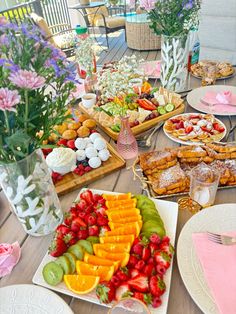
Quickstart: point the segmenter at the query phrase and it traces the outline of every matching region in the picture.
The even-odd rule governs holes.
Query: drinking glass
[[[113,306],[110,310],[109,308],[108,314],[129,314],[133,313],[140,314],[151,314],[151,313],[145,304],[137,299],[133,298],[129,297],[131,298],[124,298],[119,301],[115,304]]]
[[[211,206],[214,204],[216,194],[219,182],[220,174],[214,169],[213,169],[204,163],[199,164],[199,165],[192,169],[190,176],[190,190],[189,194],[192,200],[193,200],[200,204],[203,208]]]
[[[217,66],[215,65],[212,65],[208,66],[204,66],[203,69],[202,82],[202,86],[214,85],[216,81],[217,75]]]

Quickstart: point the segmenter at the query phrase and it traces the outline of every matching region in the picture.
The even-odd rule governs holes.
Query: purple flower
[[[26,89],[32,89],[32,90],[40,88],[44,86],[45,82],[45,78],[41,76],[40,76],[35,72],[24,70],[20,70],[14,73],[13,73],[9,76],[9,80],[15,85],[21,88]]]
[[[10,90],[7,88],[0,88],[0,110],[5,111],[12,111],[16,112],[16,109],[14,108],[20,101],[20,97],[17,91],[15,89],[14,91]]]
[[[184,2],[183,7],[183,8],[187,10],[191,10],[193,8],[194,4],[194,2],[193,4],[194,0],[188,0],[188,2]]]
[[[0,66],[4,67],[5,69],[9,69],[10,71],[15,72],[19,70],[20,69],[18,65],[14,64],[14,62],[10,60],[1,58],[0,61]]]

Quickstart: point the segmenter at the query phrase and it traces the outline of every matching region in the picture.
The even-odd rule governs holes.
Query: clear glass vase
[[[42,236],[52,233],[55,229],[63,220],[63,214],[61,210],[60,203],[56,192],[46,163],[42,151],[38,149],[22,160],[17,162],[0,165],[0,183],[5,194],[9,201],[14,212],[21,223],[26,233],[35,236]]]
[[[161,85],[169,90],[177,92],[185,90],[186,86],[188,70],[187,67],[188,63],[189,45],[189,37],[186,35],[175,37],[162,35],[161,48]]]
[[[138,147],[137,142],[131,130],[129,123],[129,117],[122,117],[121,120],[121,128],[117,141],[117,150],[120,155],[125,159],[127,160],[136,158],[138,154]]]

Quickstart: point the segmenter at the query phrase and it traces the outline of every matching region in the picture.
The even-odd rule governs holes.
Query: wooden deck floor
[[[109,49],[107,50],[102,50],[98,55],[98,61],[97,59],[98,66],[110,61],[119,60],[124,56],[126,55],[127,56],[136,55],[138,58],[146,60],[156,60],[160,59],[160,50],[148,51],[141,51],[135,50],[128,48],[126,43],[125,40],[125,34],[123,30],[109,34]],[[100,45],[101,45],[103,49],[107,49],[105,38],[105,35],[103,35],[98,37],[98,41]]]

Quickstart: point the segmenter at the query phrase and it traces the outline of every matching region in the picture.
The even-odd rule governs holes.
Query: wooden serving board
[[[173,111],[157,117],[153,119],[144,122],[138,125],[131,128],[132,132],[135,136],[140,134],[144,132],[153,127],[161,121],[169,119],[171,117],[184,112],[184,110],[185,106],[183,102],[178,108]],[[94,119],[99,127],[114,140],[117,140],[118,138],[119,133],[115,132],[111,129],[107,127],[102,126],[100,122],[92,116],[90,116],[86,108],[84,108],[81,102],[79,105],[80,110],[86,115],[89,116]]]
[[[123,159],[108,142],[107,144],[107,148],[111,154],[110,158],[106,161],[101,163],[103,164],[99,167],[99,168],[91,170],[92,171],[86,173],[82,176],[77,175],[71,172],[63,176],[63,179],[57,182],[55,186],[58,194],[60,196],[77,189],[90,183],[95,181],[95,180],[99,179],[112,172],[122,168],[125,166],[125,162]]]

